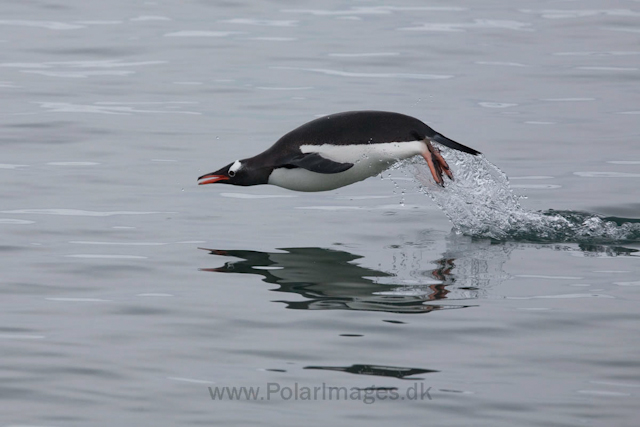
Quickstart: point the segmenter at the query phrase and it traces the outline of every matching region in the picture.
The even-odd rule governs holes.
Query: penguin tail
[[[480,152],[474,149],[459,143],[444,136],[440,134],[436,133],[432,136],[428,136],[428,140],[439,143],[447,147],[460,151],[473,155],[481,154]]]

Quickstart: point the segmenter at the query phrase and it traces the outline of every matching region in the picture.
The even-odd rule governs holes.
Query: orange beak
[[[199,182],[198,185],[202,185],[216,183],[216,182],[229,179],[229,177],[224,175],[207,174],[198,178]]]

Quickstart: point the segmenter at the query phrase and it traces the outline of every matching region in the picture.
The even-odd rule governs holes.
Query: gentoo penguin
[[[456,142],[438,133],[418,119],[400,113],[377,111],[353,111],[328,115],[309,122],[291,131],[282,137],[271,147],[258,155],[231,163],[217,171],[199,177],[199,185],[217,183],[245,186],[270,184],[293,190],[310,192],[331,190],[357,182],[378,174],[400,160],[419,155],[425,159],[436,182],[444,186],[443,173],[453,180],[449,166],[433,143],[437,143],[473,155],[480,154],[476,150]]]

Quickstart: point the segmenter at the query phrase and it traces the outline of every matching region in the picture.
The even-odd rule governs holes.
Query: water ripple
[[[619,56],[640,55],[640,51],[570,51],[566,52],[558,52],[552,53],[552,55],[561,56]]]
[[[114,70],[113,68],[145,66],[163,64],[168,61],[145,61],[127,62],[117,59],[111,59],[107,60],[58,61],[52,61],[31,63],[13,62],[0,63],[0,67],[9,68],[24,68],[20,71],[24,73],[41,75],[50,77],[73,78],[86,78],[96,76],[127,76],[135,73],[135,71],[127,70]]]
[[[93,241],[71,241],[68,243],[73,244],[96,245],[113,245],[136,246],[159,246],[166,245],[169,243],[159,242],[115,242]]]
[[[83,25],[116,25],[121,24],[124,22],[120,20],[86,20],[84,21],[74,21],[75,23]]]
[[[164,16],[144,15],[133,18],[129,20],[133,22],[154,21],[170,21],[173,19]]]
[[[270,67],[270,69],[293,70],[306,71],[320,73],[328,75],[347,77],[378,78],[418,79],[423,79],[427,80],[438,79],[448,79],[454,77],[453,75],[420,74],[406,73],[372,73],[350,72],[338,70],[314,68],[304,68],[280,66]]]
[[[516,106],[518,106],[518,104],[514,103],[509,103],[489,102],[481,102],[477,103],[482,107],[487,108],[508,108]]]
[[[41,101],[36,103],[50,112],[61,113],[86,113],[99,114],[122,115],[129,115],[134,113],[155,114],[179,114],[200,115],[203,113],[191,111],[182,111],[173,109],[169,110],[145,109],[141,109],[130,106],[133,103],[103,103],[97,102],[91,105],[74,104],[62,102],[51,102]]]
[[[601,390],[578,390],[577,393],[584,394],[601,397],[627,397],[632,395],[629,393],[618,392]]]
[[[46,337],[42,335],[37,335],[17,334],[0,334],[0,340],[3,339],[12,339],[23,340],[42,339]]]
[[[548,19],[564,19],[588,17],[600,15],[613,16],[619,16],[636,17],[640,16],[640,12],[633,11],[628,9],[583,9],[571,10],[545,9],[541,10],[523,9],[520,12],[540,15],[542,17]]]
[[[640,33],[640,29],[639,28],[617,27],[606,27],[602,29],[604,29],[610,31],[627,32],[636,33]]]
[[[189,383],[200,384],[214,384],[214,382],[213,381],[197,379],[188,378],[180,377],[167,377],[167,379],[175,381],[185,382]]]
[[[527,189],[554,189],[561,188],[561,185],[553,184],[519,184],[515,185],[512,185],[512,188]]]
[[[48,162],[47,165],[58,166],[91,166],[98,165],[101,163],[93,162],[75,162],[69,161],[71,162]]]
[[[614,282],[615,285],[622,286],[640,286],[640,281],[637,281],[633,282]]]
[[[298,39],[291,37],[287,37],[267,36],[260,36],[258,37],[253,37],[249,38],[250,40],[269,41],[283,42],[290,41],[294,41]]]
[[[72,209],[22,209],[18,210],[8,210],[0,211],[0,213],[11,214],[37,214],[52,215],[75,216],[106,217],[120,215],[138,215],[161,214],[169,214],[175,212],[151,212],[129,211],[92,211]]]
[[[231,19],[219,21],[221,23],[262,26],[287,27],[292,27],[298,25],[298,21],[292,20],[264,20],[248,18],[234,18],[236,19]]]
[[[72,24],[54,21],[44,21],[22,20],[0,20],[0,25],[19,26],[33,27],[42,28],[53,30],[74,30],[76,29],[87,28],[83,25]]]
[[[423,31],[446,32],[464,32],[469,29],[503,29],[521,31],[534,31],[529,28],[531,24],[517,21],[499,20],[487,20],[477,19],[470,23],[425,23],[420,26],[399,28],[399,30],[408,31]]]
[[[600,172],[590,171],[578,171],[573,174],[581,177],[604,178],[640,178],[640,173],[630,173],[616,172],[604,171]]]
[[[580,66],[575,68],[580,70],[597,71],[636,71],[639,69],[635,67],[624,67],[604,66]]]
[[[286,9],[281,11],[285,13],[291,13],[308,14],[318,16],[338,16],[361,15],[371,15],[390,14],[396,12],[432,11],[433,12],[441,11],[446,12],[456,12],[468,10],[467,8],[459,7],[417,6],[375,6],[371,7],[354,7],[344,10],[303,9]]]
[[[584,97],[578,98],[580,97],[576,97],[574,98],[552,98],[540,99],[541,101],[552,102],[578,102],[591,101],[595,101],[595,98],[590,98]]]
[[[551,176],[521,176],[519,177],[510,177],[510,180],[535,180],[552,179],[555,177]]]
[[[477,61],[474,63],[481,65],[493,65],[500,66],[521,67],[526,67],[529,66],[521,63],[512,62],[496,61]]]
[[[370,52],[368,53],[329,53],[328,56],[333,57],[346,57],[350,58],[357,57],[380,57],[397,56],[401,54],[398,52]]]
[[[228,31],[209,31],[187,30],[182,31],[178,31],[164,34],[164,37],[227,37],[233,35],[240,34],[244,34],[240,32]]]
[[[16,164],[0,164],[0,169],[17,169],[25,167],[28,167],[28,165]]]
[[[138,294],[135,296],[144,297],[174,297],[174,295],[173,294],[163,293],[140,293],[142,294]]]
[[[263,86],[259,86],[255,88],[258,89],[263,90],[278,91],[299,90],[309,90],[314,88],[311,86],[290,87],[273,87]]]
[[[54,71],[32,70],[23,70],[22,73],[28,73],[41,75],[51,77],[74,78],[87,78],[93,76],[124,76],[131,75],[136,73],[133,71],[121,70],[102,70],[98,71],[94,70],[90,71]]]
[[[292,195],[262,194],[258,194],[236,193],[220,193],[221,197],[231,198],[244,199],[254,199],[277,198],[292,198],[299,197],[296,195]]]
[[[506,297],[506,299],[520,300],[539,299],[565,299],[588,298],[615,298],[612,296],[601,294],[561,294],[559,295],[544,295],[525,297]]]
[[[64,257],[73,258],[96,259],[146,259],[149,258],[144,256],[128,255],[121,255],[99,254],[73,254],[71,255],[67,255]]]
[[[0,67],[21,68],[52,68],[56,67],[71,68],[106,68],[129,67],[164,64],[168,62],[163,60],[146,61],[124,62],[119,59],[110,59],[106,60],[92,60],[70,61],[50,61],[29,63],[15,62],[0,63]]]
[[[33,221],[15,219],[12,219],[0,218],[0,224],[20,225],[26,225],[36,223]]]

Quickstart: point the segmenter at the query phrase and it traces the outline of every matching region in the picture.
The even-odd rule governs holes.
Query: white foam
[[[411,165],[416,178],[422,185],[421,190],[435,201],[453,223],[456,232],[474,236],[503,240],[509,239],[533,241],[566,241],[596,243],[630,241],[640,240],[640,224],[629,221],[620,225],[594,214],[572,211],[556,211],[534,212],[523,209],[519,203],[520,197],[515,195],[511,190],[507,176],[482,155],[474,156],[444,147],[440,150],[454,173],[455,181],[445,180],[445,188],[434,184],[429,170],[423,162],[409,160],[404,163]],[[625,174],[606,172],[604,177],[640,177],[640,174]],[[583,176],[601,177],[600,173],[589,173]]]

